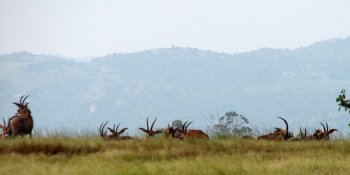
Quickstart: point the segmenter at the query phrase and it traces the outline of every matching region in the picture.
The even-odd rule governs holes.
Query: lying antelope
[[[313,134],[309,135],[307,135],[307,130],[305,127],[303,132],[301,128],[300,127],[300,132],[299,137],[294,137],[289,139],[289,141],[306,141],[319,140],[320,136],[321,130],[315,129],[315,132]]]
[[[194,129],[187,130],[189,125],[194,122],[192,122],[186,123],[189,121],[187,121],[183,124],[182,129],[183,130],[179,130],[180,132],[181,133],[177,136],[175,136],[181,140],[186,139],[209,139],[209,136],[201,130],[192,130]]]
[[[288,123],[284,118],[280,117],[277,117],[284,121],[285,125],[286,123],[286,128],[285,130],[280,128],[275,128],[275,131],[271,133],[257,137],[257,139],[270,140],[279,141],[283,140],[287,140],[293,137],[291,133],[289,133],[288,128]]]
[[[6,126],[6,122],[4,118],[3,119],[3,125],[0,124],[0,127],[2,131],[1,136],[1,138],[8,138],[9,134],[9,128],[7,124]]]
[[[322,122],[321,124],[323,128],[323,133],[322,131],[319,135],[319,139],[322,140],[328,140],[330,139],[329,135],[335,131],[339,131],[337,129],[333,129],[329,130],[328,125],[328,123],[326,123],[326,128]]]
[[[179,133],[179,128],[172,126],[170,126],[169,123],[167,129],[165,129],[162,131],[165,135],[166,138],[171,138],[169,137],[173,138],[177,138],[177,137]]]
[[[120,140],[133,139],[132,137],[128,136],[121,136],[121,134],[125,132],[128,128],[124,128],[118,131],[120,124],[118,124],[116,128],[115,123],[113,127],[114,128],[111,128],[107,127],[111,134],[107,135],[107,131],[104,130],[105,126],[107,125],[108,121],[106,122],[101,124],[99,130],[100,137],[105,140]]]
[[[152,137],[155,135],[163,132],[162,130],[158,130],[154,131],[153,128],[154,125],[157,119],[156,117],[152,124],[150,128],[149,129],[148,117],[146,121],[147,127],[147,129],[143,128],[138,128],[147,134],[147,138]]]
[[[15,104],[18,108],[17,113],[9,119],[8,123],[9,133],[8,131],[9,136],[14,137],[19,136],[17,135],[23,136],[29,134],[29,137],[33,136],[32,135],[33,123],[33,119],[31,115],[31,112],[28,106],[28,103],[25,103],[25,100],[29,97],[27,96],[23,99],[24,96],[22,96],[19,103],[14,102],[13,104]]]

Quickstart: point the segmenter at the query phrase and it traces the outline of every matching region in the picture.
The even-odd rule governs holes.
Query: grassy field
[[[23,174],[51,174],[135,174],[196,174],[200,175],[207,174],[316,174],[350,174],[350,141],[312,142],[276,142],[236,139],[226,139],[191,141],[183,141],[160,139],[143,139],[124,141],[103,141],[98,138],[48,137],[50,138],[39,138],[30,139],[26,138],[19,138],[7,140],[0,140],[0,174],[4,175]]]

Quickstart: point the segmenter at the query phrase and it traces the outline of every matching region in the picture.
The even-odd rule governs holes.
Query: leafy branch
[[[340,112],[341,108],[344,108],[345,111],[349,110],[349,114],[350,112],[350,99],[346,99],[346,90],[344,89],[342,89],[339,96],[337,97],[336,102],[338,103],[339,109],[338,109]]]

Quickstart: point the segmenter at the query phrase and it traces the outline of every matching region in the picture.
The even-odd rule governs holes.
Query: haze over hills
[[[31,95],[28,99],[35,121],[35,128],[59,128],[66,127],[71,128],[80,127],[98,128],[101,121],[120,122],[122,126],[129,127],[132,134],[137,128],[144,125],[147,117],[153,118],[158,117],[157,126],[163,127],[175,119],[195,121],[193,127],[203,128],[214,123],[209,117],[209,113],[216,115],[218,110],[221,114],[233,110],[249,118],[252,125],[284,126],[276,116],[283,116],[290,122],[290,126],[296,130],[301,126],[320,127],[318,122],[328,122],[330,126],[347,130],[347,124],[349,120],[349,113],[339,112],[335,99],[342,88],[350,89],[350,76],[349,72],[350,58],[350,37],[343,39],[334,39],[318,42],[306,47],[293,50],[281,49],[270,49],[266,48],[250,52],[235,54],[228,54],[189,48],[176,47],[155,49],[132,53],[111,54],[93,59],[87,62],[79,62],[55,56],[39,55],[23,52],[0,55],[0,111],[1,117],[8,117],[14,114],[16,109],[12,102],[18,101],[20,96],[24,94]]]

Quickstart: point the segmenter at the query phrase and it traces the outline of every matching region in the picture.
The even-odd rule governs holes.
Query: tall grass
[[[149,139],[139,139],[120,141],[104,141],[96,137],[61,137],[47,136],[49,137],[20,138],[5,140],[1,140],[0,145],[0,174],[99,174],[350,174],[350,141],[338,140],[327,142],[277,142],[228,138],[224,139],[198,140],[181,141],[161,138]]]

